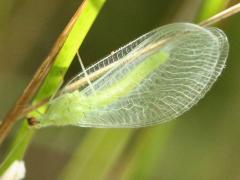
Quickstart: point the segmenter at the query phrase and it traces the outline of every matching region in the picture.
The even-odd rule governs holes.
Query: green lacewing
[[[228,53],[229,46],[227,38],[223,31],[217,28],[206,28],[190,23],[174,23],[157,28],[143,35],[86,69],[85,73],[82,72],[70,81],[61,91],[60,95],[51,100],[45,113],[38,117],[36,127],[73,125],[84,127],[127,128],[136,127],[143,127],[157,124],[172,120],[179,116],[188,110],[200,100],[212,86],[224,68]],[[100,70],[112,65],[115,64],[103,74],[92,82],[90,85],[69,90],[72,84],[76,84],[82,80],[87,74],[89,77]]]

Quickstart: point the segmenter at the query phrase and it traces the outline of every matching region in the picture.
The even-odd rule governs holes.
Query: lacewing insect
[[[175,23],[160,27],[140,37],[121,48],[79,74],[74,78],[61,90],[60,95],[50,101],[46,113],[37,118],[36,127],[72,125],[86,127],[102,127],[115,128],[142,127],[161,123],[172,120],[187,111],[201,99],[211,87],[223,70],[227,58],[229,45],[226,35],[220,29],[214,28],[204,28],[194,24],[186,23]],[[87,78],[89,83],[83,87],[79,86],[84,78]],[[104,74],[92,80],[99,70],[104,70]]]

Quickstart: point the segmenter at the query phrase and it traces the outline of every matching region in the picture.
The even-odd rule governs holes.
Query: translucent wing
[[[158,31],[160,30],[156,29],[143,35],[132,41],[124,46],[113,52],[109,55],[99,61],[86,69],[86,73],[90,75],[97,71],[106,67],[112,64],[117,63],[123,59],[123,58],[132,53],[143,46],[140,44],[150,37],[151,37],[155,34],[160,32]],[[66,90],[67,91],[66,87],[74,82],[76,82],[84,78],[84,74],[85,73],[81,72],[67,83],[63,89],[61,90],[63,94]],[[115,68],[112,69],[112,68],[108,70],[111,71]],[[86,90],[88,90],[87,88]]]
[[[96,93],[101,92],[102,96],[96,96],[90,87],[86,87],[70,93],[63,89],[63,94],[51,102],[49,108],[40,121],[40,126],[55,125],[66,125],[70,124],[87,127],[112,127],[116,128],[123,127],[141,127],[164,122],[174,119],[189,109],[200,100],[211,87],[223,70],[228,53],[228,42],[225,34],[220,30],[216,28],[211,28],[207,29],[190,23],[175,23],[158,28],[144,35],[108,56],[86,70],[90,74],[104,68],[113,63],[118,63],[112,68],[106,71],[106,73],[93,82],[92,85]],[[162,64],[153,70],[146,77],[139,73],[129,79],[124,78],[134,71],[144,62],[148,62],[149,57],[160,52],[166,52],[168,56],[167,60]],[[134,88],[126,90],[120,85],[116,85],[124,79],[131,83],[135,84]],[[114,89],[125,93],[112,100],[112,94],[107,94],[114,84]],[[85,76],[81,73],[66,85],[68,86],[78,81]],[[166,40],[166,42],[153,50],[144,51],[150,47]],[[137,76],[142,76],[141,81],[137,81]],[[146,71],[143,66],[141,70]],[[99,103],[101,98],[103,103]],[[130,61],[131,57],[135,57]]]
[[[228,42],[226,36],[221,30],[214,28],[206,29],[192,24],[184,23],[177,23],[161,27],[151,33],[155,41],[161,39],[183,32],[189,32],[177,40],[170,42],[173,47],[170,52],[170,56],[168,61],[153,72],[145,79],[132,91],[126,96],[121,98],[117,101],[103,108],[97,108],[86,114],[84,118],[79,121],[78,125],[90,127],[140,127],[164,122],[175,118],[188,110],[201,99],[214,83],[222,71],[228,54]],[[142,57],[127,65],[123,65],[109,72],[94,83],[95,90],[103,90],[115,82],[119,81],[122,77],[136,67],[145,57]],[[89,96],[89,88],[85,88],[81,93]]]

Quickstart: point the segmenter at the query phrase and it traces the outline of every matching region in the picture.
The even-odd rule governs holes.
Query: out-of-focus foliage
[[[60,179],[64,180],[73,179],[92,179],[90,180],[99,179],[106,179],[109,172],[117,161],[119,156],[123,150],[134,131],[132,130],[116,129],[106,130],[97,129],[89,131],[86,136],[80,145],[75,151],[73,155],[69,164],[65,168],[64,172],[60,174]]]
[[[200,10],[197,16],[197,21],[201,21],[206,19],[216,14],[222,10],[224,10],[227,5],[229,1],[230,0],[203,0],[201,5]]]
[[[87,174],[76,175],[82,179],[92,178],[119,179],[127,177],[131,179],[139,179],[144,176],[139,177],[142,173],[151,179],[178,180],[211,180],[240,179],[240,143],[238,139],[240,135],[240,115],[239,111],[240,105],[240,75],[239,46],[240,42],[239,27],[240,15],[238,14],[221,22],[221,27],[226,33],[229,38],[230,46],[230,54],[224,72],[207,96],[191,110],[183,115],[181,119],[166,124],[134,131],[128,130],[107,130],[103,129],[95,130],[71,127],[40,129],[25,156],[28,179],[56,179],[64,173],[71,173],[71,163],[75,164],[74,168],[78,169],[76,161],[83,160],[88,163],[79,162],[79,172],[86,168]],[[1,32],[0,52],[1,56],[0,67],[0,99],[1,103],[0,118],[6,112],[19,94],[43,58],[47,54],[55,39],[80,3],[75,0],[51,0],[14,2],[5,14],[9,20],[4,22],[5,33]],[[202,13],[204,0],[186,0],[182,1],[172,0],[167,1],[161,0],[126,0],[118,1],[108,0],[92,28],[80,50],[81,57],[86,64],[91,64],[101,57],[131,40],[155,27],[175,21],[182,21],[192,19]],[[72,66],[68,77],[80,70],[76,60]],[[224,7],[227,1],[217,1],[223,5],[216,4],[211,9],[215,11]],[[201,19],[206,18],[209,14],[202,15]],[[78,171],[73,168],[73,172]]]

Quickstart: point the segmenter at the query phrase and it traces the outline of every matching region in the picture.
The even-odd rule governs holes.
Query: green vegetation
[[[236,179],[240,178],[239,167],[239,138],[240,133],[239,128],[240,87],[239,78],[240,74],[239,69],[239,26],[240,14],[221,22],[221,27],[229,37],[230,45],[230,56],[223,74],[208,95],[194,108],[183,116],[179,120],[157,126],[140,129],[90,129],[69,127],[65,128],[50,128],[37,131],[29,129],[25,120],[18,123],[10,137],[1,148],[0,153],[1,160],[5,159],[0,167],[0,175],[16,159],[25,159],[27,169],[28,179],[82,179],[86,180],[91,179],[129,179],[133,180],[142,179],[186,180],[190,179],[201,180],[215,180]],[[79,47],[84,42],[80,49],[81,56],[91,64],[98,58],[119,47],[135,37],[160,25],[170,23],[173,19],[181,20],[174,16],[183,10],[178,1],[174,0],[154,2],[136,1],[107,1],[94,25],[92,25],[104,2],[103,0],[89,0],[61,50],[56,57],[55,62],[46,80],[34,100],[36,102],[54,93],[59,86]],[[6,4],[6,10],[0,18],[1,22],[5,24],[4,28],[14,28],[20,30],[14,18],[30,7],[29,2],[25,1],[22,3]],[[216,1],[212,4],[207,0],[200,3],[198,12],[191,13],[199,21],[207,18],[226,7],[230,1]],[[54,17],[45,28],[59,25],[57,19],[65,19],[60,14],[65,14],[66,4],[72,4],[72,9],[79,7],[71,1],[66,3],[54,1],[54,7],[59,8],[59,15]],[[38,63],[32,60],[42,57],[40,48],[34,44],[25,47],[24,41],[21,51],[28,49],[35,57],[29,55],[29,62],[23,60],[21,68],[31,61],[30,65]],[[39,35],[39,41],[31,41],[40,43],[46,51],[51,48],[45,44],[48,40],[48,35],[54,34],[54,40],[62,29],[62,27],[57,30],[42,30],[43,34],[48,34],[43,37]],[[27,58],[18,56],[14,43],[18,41],[17,37],[11,44],[13,48],[2,58],[10,62],[13,57],[9,55],[16,53],[17,58],[22,59]],[[1,62],[1,75],[5,73],[4,68],[10,70],[8,62]],[[25,69],[20,73],[30,77],[29,69]],[[16,23],[12,27],[7,23],[10,19]],[[79,72],[79,67],[74,64],[71,68]],[[11,93],[18,94],[17,88],[12,88]],[[16,65],[14,70],[19,71],[20,66]],[[26,151],[31,139],[32,141],[30,148]],[[84,39],[91,26],[92,28],[84,41]],[[35,13],[40,13],[34,9],[29,9]],[[8,85],[1,84],[3,88]],[[3,52],[5,47],[0,47]],[[41,9],[48,8],[46,5]],[[24,81],[19,78],[18,82]],[[37,9],[35,3],[33,7]],[[8,44],[4,45],[9,48]]]

